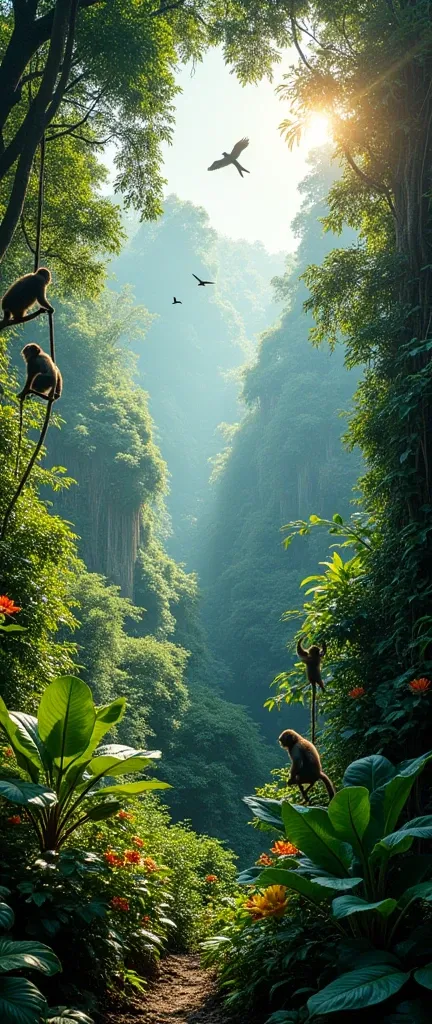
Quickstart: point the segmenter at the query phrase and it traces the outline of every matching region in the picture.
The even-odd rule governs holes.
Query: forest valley
[[[0,337],[0,1024],[227,1024],[302,1024],[309,1021],[425,1024],[431,1020],[432,960],[432,132],[432,0],[161,0],[4,0],[0,5],[0,271],[3,316]],[[177,69],[200,61],[216,47],[241,86],[273,77],[282,103],[286,147],[296,146],[313,114],[326,114],[332,141],[311,152],[294,225],[295,256],[225,237],[212,227],[205,209],[164,192],[162,145],[173,140]],[[239,144],[208,168],[245,189],[253,173],[239,128]],[[107,194],[106,146],[115,152],[113,195]]]

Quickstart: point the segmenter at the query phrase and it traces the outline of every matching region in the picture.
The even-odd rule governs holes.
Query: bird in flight
[[[214,282],[202,280],[194,274],[191,275],[198,281],[198,286],[212,285]]]
[[[173,299],[173,303],[171,304],[182,304],[182,301],[177,299],[174,295]]]
[[[249,145],[249,138],[243,138],[235,144],[230,154],[223,151],[223,159],[214,161],[208,169],[210,171],[218,169],[233,164],[236,168],[241,176],[243,177],[243,172],[251,173],[238,162],[238,158],[243,150]]]

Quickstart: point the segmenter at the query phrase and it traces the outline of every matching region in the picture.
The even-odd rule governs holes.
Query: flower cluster
[[[151,873],[159,870],[158,866],[154,859],[150,857],[146,857],[142,859],[142,864],[149,873]]]
[[[12,815],[7,818],[8,823],[12,825],[20,825],[22,820],[20,815]]]
[[[349,691],[349,695],[352,699],[356,699],[361,697],[365,694],[365,690],[363,686],[358,686],[353,688],[353,689]]]
[[[117,815],[118,818],[122,820],[134,822],[135,816],[129,812],[128,812],[124,810],[120,810]]]
[[[245,909],[250,913],[254,920],[260,920],[270,916],[277,917],[282,917],[288,904],[287,889],[284,885],[274,885],[267,888],[264,893],[257,893],[245,902]]]
[[[210,874],[205,877],[205,882],[212,884],[218,882],[218,878],[216,875]]]
[[[103,853],[104,861],[111,867],[117,867],[119,868],[124,866],[124,858],[114,852],[116,851],[108,850]]]
[[[294,856],[300,853],[299,849],[295,845],[288,841],[284,840],[277,840],[272,847],[271,850],[272,853],[279,856]]]
[[[130,909],[130,905],[128,900],[124,897],[114,896],[110,901],[112,909],[127,913]]]
[[[141,838],[137,836],[133,836],[131,840],[133,844],[139,848],[143,848],[145,846],[145,842]]]
[[[273,864],[273,858],[266,853],[262,853],[256,862],[257,865],[264,866],[272,866]]]
[[[21,607],[14,604],[14,603],[11,599],[4,595],[0,595],[0,615],[6,615],[11,616],[21,611]]]
[[[5,748],[3,748],[3,754],[7,757],[12,757],[14,754],[13,748],[9,746]]]
[[[413,693],[424,694],[429,690],[432,684],[430,680],[425,677],[423,677],[416,679],[412,680],[408,685],[410,689]]]

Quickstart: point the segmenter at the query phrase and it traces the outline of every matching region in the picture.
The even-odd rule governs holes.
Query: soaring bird
[[[194,274],[191,275],[198,281],[198,286],[212,285],[214,282],[202,280]]]
[[[243,138],[235,144],[230,154],[223,151],[223,159],[214,161],[208,169],[210,171],[218,169],[233,164],[236,168],[241,176],[244,177],[242,172],[251,173],[237,161],[240,154],[249,144],[249,138]]]
[[[174,295],[173,299],[173,303],[171,304],[182,304],[182,301],[177,299]]]

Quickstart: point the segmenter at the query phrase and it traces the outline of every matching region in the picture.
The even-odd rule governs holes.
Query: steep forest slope
[[[355,375],[345,370],[341,353],[313,349],[308,338],[312,320],[302,310],[307,291],[300,277],[310,262],[320,263],[334,243],[334,236],[324,234],[319,220],[326,212],[324,197],[336,175],[324,151],[311,158],[313,168],[301,187],[304,201],[293,226],[300,240],[295,263],[277,283],[277,291],[287,306],[279,322],[262,336],[257,359],[244,373],[243,397],[247,409],[238,429],[234,430],[214,475],[213,496],[200,523],[198,569],[204,591],[204,616],[211,646],[228,667],[228,677],[235,681],[231,694],[248,706],[273,740],[279,724],[261,707],[269,695],[268,687],[275,675],[288,667],[285,646],[294,628],[280,620],[285,609],[299,607],[299,583],[327,553],[326,539],[314,538],[292,549],[289,563],[282,545],[281,526],[291,519],[307,518],[311,512],[323,516],[347,511],[359,468],[358,458],[344,451],[340,440],[346,423],[339,414],[348,407],[355,385]],[[290,725],[299,728],[305,724],[305,712],[296,706],[290,710]],[[347,230],[341,244],[348,244],[354,236]]]
[[[170,554],[195,568],[196,528],[207,494],[210,469],[208,460],[217,455],[221,442],[217,429],[220,423],[236,421],[242,413],[239,404],[239,369],[254,351],[257,334],[273,320],[280,303],[275,303],[270,281],[283,267],[283,255],[270,256],[259,242],[253,245],[220,237],[211,229],[206,211],[170,196],[165,205],[163,218],[154,224],[143,224],[113,265],[115,277],[114,286],[132,285],[135,300],[155,315],[144,341],[132,345],[139,355],[138,380],[149,393],[150,411],[156,425],[162,454],[167,463],[170,476],[169,510],[173,526],[173,535],[168,541]],[[214,282],[212,286],[199,289],[193,273]],[[174,294],[183,305],[172,305]]]

